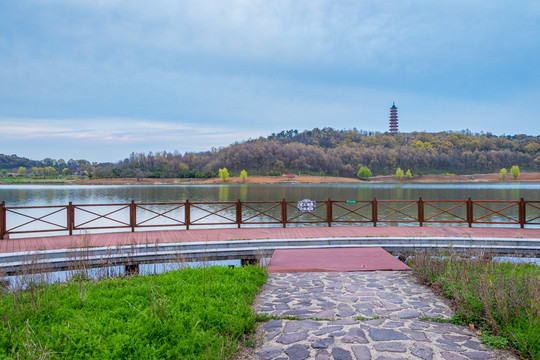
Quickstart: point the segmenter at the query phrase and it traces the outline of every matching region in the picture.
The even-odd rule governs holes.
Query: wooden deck
[[[540,239],[540,228],[534,229],[482,227],[425,227],[405,226],[401,227],[385,226],[378,227],[364,226],[338,226],[334,227],[246,228],[239,229],[235,228],[175,230],[106,233],[65,236],[51,236],[0,240],[0,253],[61,249],[95,246],[112,246],[133,244],[187,242],[201,242],[210,241],[252,239],[289,239],[335,237],[383,237],[390,236],[413,237],[455,237],[496,238],[535,238]]]

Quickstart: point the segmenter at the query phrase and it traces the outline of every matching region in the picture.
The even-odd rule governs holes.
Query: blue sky
[[[150,1],[124,0],[4,0],[0,6],[0,152],[34,158],[83,158],[93,161],[118,161],[133,151],[200,151],[293,128],[300,130],[326,127],[386,131],[392,100],[399,107],[400,131],[436,131],[469,129],[476,132],[539,134],[540,65],[540,1],[408,1],[238,0]]]

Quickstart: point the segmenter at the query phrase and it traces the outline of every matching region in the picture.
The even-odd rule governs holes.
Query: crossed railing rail
[[[5,206],[4,202],[0,202],[0,240],[11,234],[54,232],[66,232],[71,235],[75,230],[118,229],[129,229],[157,227],[182,227],[230,225],[239,227],[253,225],[273,225],[285,227],[289,224],[296,226],[303,224],[308,225],[323,224],[327,226],[347,224],[413,224],[458,224],[471,226],[477,224],[515,225],[523,228],[527,225],[540,225],[540,201],[525,201],[522,197],[519,201],[481,200],[424,200],[420,198],[416,200],[333,200],[317,201],[313,212],[297,212],[297,201],[246,201],[194,202],[146,203],[94,204],[73,204],[53,206],[31,206],[13,207]]]

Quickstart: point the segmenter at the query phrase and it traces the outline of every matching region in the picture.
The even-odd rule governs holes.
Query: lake
[[[401,184],[375,183],[345,184],[309,184],[287,183],[283,184],[253,185],[232,184],[216,185],[122,185],[114,186],[40,185],[0,185],[0,202],[5,201],[6,207],[21,206],[37,206],[66,205],[71,202],[76,205],[89,204],[125,204],[133,200],[137,203],[183,202],[188,198],[191,202],[204,201],[277,201],[283,199],[294,201],[305,199],[323,201],[328,199],[357,201],[377,199],[382,200],[417,200],[421,197],[425,200],[465,200],[469,197],[473,200],[518,200],[522,197],[526,200],[540,201],[540,183],[505,183]],[[41,221],[36,221],[24,225],[30,218],[8,212],[7,217],[8,229],[19,226],[16,230],[29,230],[36,229],[36,225],[49,226],[47,230],[56,228]],[[151,211],[164,212],[164,206],[153,205],[146,207],[151,210],[137,209],[137,222],[148,220],[144,225],[159,225],[169,222],[163,216],[153,219]],[[86,211],[78,210],[76,217],[79,225],[88,222],[95,226],[108,226],[106,219],[91,220],[96,216]],[[517,211],[515,207],[490,216],[489,221],[505,221],[505,216],[516,217]],[[407,215],[397,213],[387,218],[391,225],[406,225]],[[49,222],[65,224],[65,211],[43,218]],[[334,217],[344,213],[342,220],[355,220],[343,209],[337,207],[334,211]],[[115,210],[116,207],[93,207],[91,212],[102,214]],[[34,210],[30,209],[23,212],[35,218],[44,215],[43,209]],[[251,211],[247,209],[244,219],[254,215],[256,219],[261,217],[257,210],[264,210],[264,206]],[[174,218],[183,219],[183,208],[170,211],[168,215]],[[130,210],[122,209],[110,216],[126,221],[126,212]],[[204,209],[193,209],[192,218],[206,215]],[[465,217],[465,206],[451,211],[460,217]],[[479,206],[475,211],[475,217],[490,213]],[[234,209],[226,209],[220,214],[226,217],[233,216]],[[530,207],[527,211],[528,216],[537,216],[537,209]],[[426,217],[436,213],[435,209],[426,207]],[[268,212],[271,216],[279,217],[279,208]],[[220,216],[212,215],[201,221],[211,222]],[[452,218],[449,214],[442,214],[436,219],[443,220]],[[382,207],[378,216],[383,216],[391,211]],[[356,211],[360,213],[369,216],[369,208]],[[209,205],[208,209],[212,211],[219,209],[219,205]],[[402,212],[416,213],[415,206]],[[347,203],[347,209],[354,209],[359,206]],[[323,218],[325,209],[323,205],[318,211]],[[447,210],[453,204],[441,205],[435,204]],[[20,237],[13,233],[10,237]],[[501,205],[489,205],[494,208]]]

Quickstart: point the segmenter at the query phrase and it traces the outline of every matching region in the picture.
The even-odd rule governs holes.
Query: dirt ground
[[[502,182],[498,173],[493,174],[461,175],[433,175],[415,176],[411,179],[403,179],[399,180],[394,176],[375,176],[369,179],[369,182],[389,182],[420,183],[439,183],[462,182]],[[151,184],[213,184],[221,184],[225,182],[220,178],[200,179],[165,179],[143,178],[138,180],[134,178],[111,178],[109,179],[100,179],[80,180],[73,182],[76,184],[132,184],[136,185]],[[301,175],[294,178],[293,182],[297,183],[316,184],[349,183],[360,183],[365,181],[353,178],[324,176],[317,176]],[[264,184],[287,183],[292,182],[285,176],[248,176],[247,180],[243,181],[238,177],[231,177],[227,179],[225,183],[233,183]],[[540,182],[540,173],[521,173],[519,180],[513,180],[509,173],[505,181],[509,183],[516,182]]]

